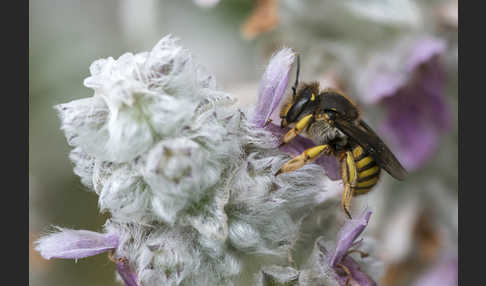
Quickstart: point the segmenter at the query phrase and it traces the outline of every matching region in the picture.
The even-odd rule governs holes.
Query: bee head
[[[292,98],[290,102],[283,107],[280,116],[282,119],[281,123],[281,127],[287,127],[287,125],[295,122],[304,115],[312,113],[314,107],[317,105],[318,99],[319,86],[317,82],[304,85]]]

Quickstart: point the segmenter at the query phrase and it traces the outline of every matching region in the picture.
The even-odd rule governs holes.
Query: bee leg
[[[111,250],[108,254],[108,256],[109,260],[110,260],[116,264],[123,263],[128,263],[128,259],[126,258],[121,257],[119,258],[115,258],[114,250]]]
[[[312,161],[324,153],[331,154],[332,151],[330,145],[324,144],[326,145],[321,145],[310,148],[305,151],[299,155],[288,161],[283,165],[275,175],[276,176],[281,173],[284,173],[296,170],[300,168],[306,164]]]
[[[350,281],[351,281],[352,274],[349,268],[344,265],[340,263],[338,263],[337,266],[341,268],[346,274],[346,278],[345,285],[348,286],[350,285]]]
[[[108,256],[109,260],[110,260],[115,263],[116,263],[116,260],[114,256],[114,250],[110,250],[112,251],[109,251]]]
[[[296,123],[295,127],[289,130],[283,137],[281,146],[291,141],[292,140],[306,128],[311,122],[311,120],[313,116],[314,115],[310,114],[301,119]]]
[[[344,155],[341,160],[341,175],[344,185],[344,189],[341,204],[345,212],[350,219],[352,219],[350,212],[350,201],[354,194],[357,183],[358,178],[357,169],[355,164],[353,155],[351,151],[347,151]]]
[[[353,250],[348,250],[345,255],[346,256],[352,253],[359,253],[362,259],[363,258],[368,257],[369,255],[369,254],[360,250],[356,249],[351,249]]]
[[[341,204],[346,214],[349,218],[350,219],[352,219],[352,217],[349,210],[350,208],[350,202],[354,192],[354,189],[350,187],[350,185],[349,183],[345,183],[344,190],[342,198]]]
[[[292,106],[292,101],[288,99],[287,99],[280,110],[280,112],[279,116],[281,119],[281,128],[284,128],[288,126],[288,121],[287,123],[286,117],[287,113],[288,113]]]

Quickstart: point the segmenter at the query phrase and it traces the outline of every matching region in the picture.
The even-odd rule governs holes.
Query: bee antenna
[[[292,88],[294,98],[296,95],[296,90],[299,82],[300,64],[300,54],[297,53],[296,56],[297,65],[296,70],[296,79],[293,87]]]

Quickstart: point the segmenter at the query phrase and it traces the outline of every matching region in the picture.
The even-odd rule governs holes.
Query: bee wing
[[[386,170],[391,175],[398,180],[402,180],[407,176],[407,172],[394,155],[385,144],[371,128],[361,119],[357,125],[350,122],[339,118],[334,121],[335,126],[348,136],[352,138],[375,159],[379,166]]]

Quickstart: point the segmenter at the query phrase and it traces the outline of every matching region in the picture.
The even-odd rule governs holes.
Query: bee
[[[301,154],[286,162],[275,175],[296,170],[323,154],[336,156],[340,163],[341,169],[341,176],[344,186],[341,204],[346,214],[350,219],[350,202],[352,197],[367,193],[377,184],[382,168],[397,180],[402,180],[407,176],[407,172],[386,145],[365,121],[361,119],[360,112],[356,104],[348,97],[336,89],[328,89],[320,90],[318,82],[303,83],[299,88],[300,59],[297,54],[297,67],[295,83],[292,88],[292,99],[280,109],[281,127],[284,128],[290,125],[295,125],[283,136],[282,145],[287,144],[302,132],[317,145],[306,150]]]

